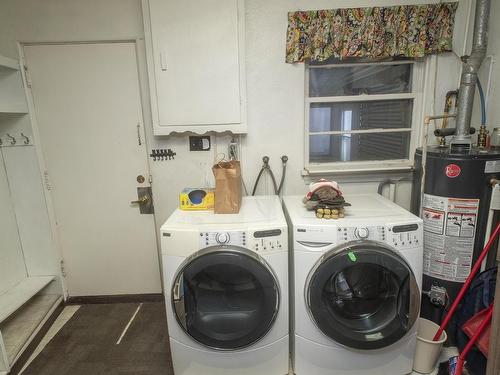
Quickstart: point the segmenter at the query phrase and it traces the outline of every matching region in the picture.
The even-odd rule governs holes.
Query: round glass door
[[[247,249],[228,246],[219,246],[202,250],[186,260],[180,268],[174,280],[172,291],[172,306],[178,322],[187,334],[200,344],[212,348],[223,350],[233,350],[248,347],[262,338],[269,332],[277,315],[279,307],[279,284],[273,272],[264,259]]]
[[[369,241],[362,241],[345,245],[326,254],[320,259],[311,272],[306,287],[306,299],[311,317],[319,329],[326,335],[340,344],[357,349],[377,349],[386,347],[400,340],[413,326],[418,316],[420,303],[420,292],[414,275],[406,261],[396,252],[385,245]]]

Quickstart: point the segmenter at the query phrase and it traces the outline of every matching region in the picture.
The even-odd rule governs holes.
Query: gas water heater
[[[444,312],[444,306],[439,306],[441,302],[445,304],[453,301],[471,270],[472,265],[484,247],[492,189],[491,180],[500,178],[500,150],[489,150],[474,148],[458,151],[448,147],[427,147],[425,180],[423,195],[420,188],[422,173],[422,149],[417,149],[415,156],[415,177],[412,196],[412,212],[421,216],[424,222],[424,260],[423,291],[429,292],[433,291],[434,298],[438,298],[441,290],[443,298],[449,301],[431,301],[431,298],[423,298],[421,316],[439,323]]]
[[[470,273],[472,265],[478,257],[483,247],[487,228],[492,189],[491,180],[500,177],[500,152],[495,149],[488,149],[483,139],[486,132],[486,103],[482,100],[482,115],[480,147],[473,147],[471,121],[479,69],[486,55],[487,47],[491,0],[476,0],[474,31],[472,39],[472,50],[470,56],[464,56],[457,101],[456,124],[455,129],[442,129],[443,136],[453,135],[448,146],[435,146],[415,151],[415,176],[412,197],[412,209],[414,213],[421,216],[424,222],[423,292],[428,298],[422,298],[421,316],[440,323],[446,310],[446,304],[454,301],[459,290]],[[451,343],[455,341],[455,331],[453,325],[446,330]],[[425,122],[429,124],[431,117],[427,117]]]

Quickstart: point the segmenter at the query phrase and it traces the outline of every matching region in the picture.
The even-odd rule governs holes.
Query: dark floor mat
[[[149,302],[143,304],[119,345],[116,344],[125,327],[138,307],[139,303],[83,305],[70,320],[47,345],[23,373],[25,375],[132,375],[173,375],[164,303],[159,302]]]

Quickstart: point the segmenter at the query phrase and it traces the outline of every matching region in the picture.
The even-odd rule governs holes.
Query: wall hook
[[[16,138],[12,136],[8,133],[6,133],[7,137],[9,137],[11,139],[10,143],[11,145],[15,145],[16,143]]]
[[[30,140],[27,136],[22,133],[21,132],[21,136],[26,140],[24,140],[24,144],[26,145],[30,144]]]

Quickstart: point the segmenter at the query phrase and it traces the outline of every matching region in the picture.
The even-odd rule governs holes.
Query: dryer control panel
[[[201,248],[206,247],[220,245],[232,245],[246,247],[247,245],[247,240],[245,231],[226,231],[216,232],[210,231],[208,232],[200,232],[200,244]]]
[[[279,251],[285,249],[286,245],[285,241],[282,237],[287,235],[280,229],[272,229],[268,230],[264,230],[258,231],[253,232],[251,249],[257,252],[264,252]]]
[[[388,239],[387,243],[392,246],[398,249],[410,248],[422,245],[423,239],[422,225],[415,223],[412,224],[392,225],[388,227]]]
[[[287,250],[287,231],[276,227],[276,229],[272,229],[249,231],[248,233],[244,231],[208,231],[200,232],[200,248],[222,245],[229,245],[240,246],[261,253],[266,253]]]
[[[358,227],[342,227],[337,229],[337,239],[339,243],[357,240],[371,240],[385,242],[386,238],[386,228],[383,226],[360,226]]]

